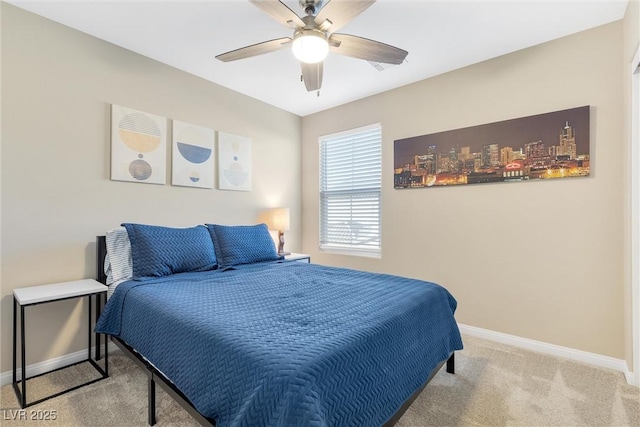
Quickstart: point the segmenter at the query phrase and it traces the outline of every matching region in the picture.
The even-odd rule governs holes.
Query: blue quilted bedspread
[[[453,315],[457,302],[442,286],[417,280],[297,262],[252,264],[235,269],[179,274],[168,277],[126,282],[119,285],[101,315],[95,330],[119,337],[155,365],[189,398],[199,412],[215,421],[218,426],[375,426],[384,424],[426,380],[433,369],[453,351],[462,349],[462,341]]]

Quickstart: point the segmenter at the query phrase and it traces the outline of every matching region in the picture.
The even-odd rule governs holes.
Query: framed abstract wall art
[[[213,155],[215,135],[215,130],[180,121],[173,120],[172,133],[172,185],[205,188],[213,189],[214,173],[214,164]]]
[[[251,191],[252,187],[251,139],[244,137],[222,132],[218,133],[218,171],[219,189],[224,190]]]
[[[166,140],[167,118],[117,105],[112,105],[111,112],[111,180],[137,182],[155,184],[165,184],[166,178]]]
[[[590,176],[590,106],[576,108],[503,121],[398,140],[394,141],[394,188],[399,189],[465,185],[487,183],[516,182]]]

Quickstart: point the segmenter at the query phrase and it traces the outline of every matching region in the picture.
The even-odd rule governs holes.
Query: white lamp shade
[[[288,231],[290,226],[290,215],[289,208],[272,208],[267,213],[267,224],[269,229],[281,231]]]
[[[294,38],[292,48],[295,57],[302,62],[311,64],[323,61],[327,56],[329,49],[328,43],[324,35],[316,31],[308,31],[297,34]]]

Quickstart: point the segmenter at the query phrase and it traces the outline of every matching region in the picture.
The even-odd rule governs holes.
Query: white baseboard
[[[31,377],[37,375],[56,369],[82,361],[87,359],[87,349],[54,358],[27,366],[27,377]],[[12,371],[8,371],[0,374],[0,386],[12,383]],[[111,345],[109,348],[110,353],[118,350],[117,346]],[[17,378],[21,378],[21,368],[17,368]],[[104,354],[104,344],[102,347],[102,354]],[[92,355],[95,347],[91,347]]]
[[[606,356],[574,349],[516,336],[462,324],[459,324],[459,328],[462,333],[476,337],[541,353],[564,358],[604,368],[615,370],[623,373],[627,382],[632,385],[639,386],[635,383],[633,373],[629,370],[626,361]]]
[[[636,383],[634,374],[630,371],[627,368],[624,372],[625,378],[628,384],[638,387],[640,387],[640,384]]]

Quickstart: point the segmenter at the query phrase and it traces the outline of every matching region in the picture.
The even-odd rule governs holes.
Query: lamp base
[[[284,237],[284,233],[281,231],[279,231],[278,239],[279,241],[278,248],[278,252],[277,252],[279,256],[283,256],[291,254],[290,252],[285,252],[284,249],[284,244],[285,242]]]

